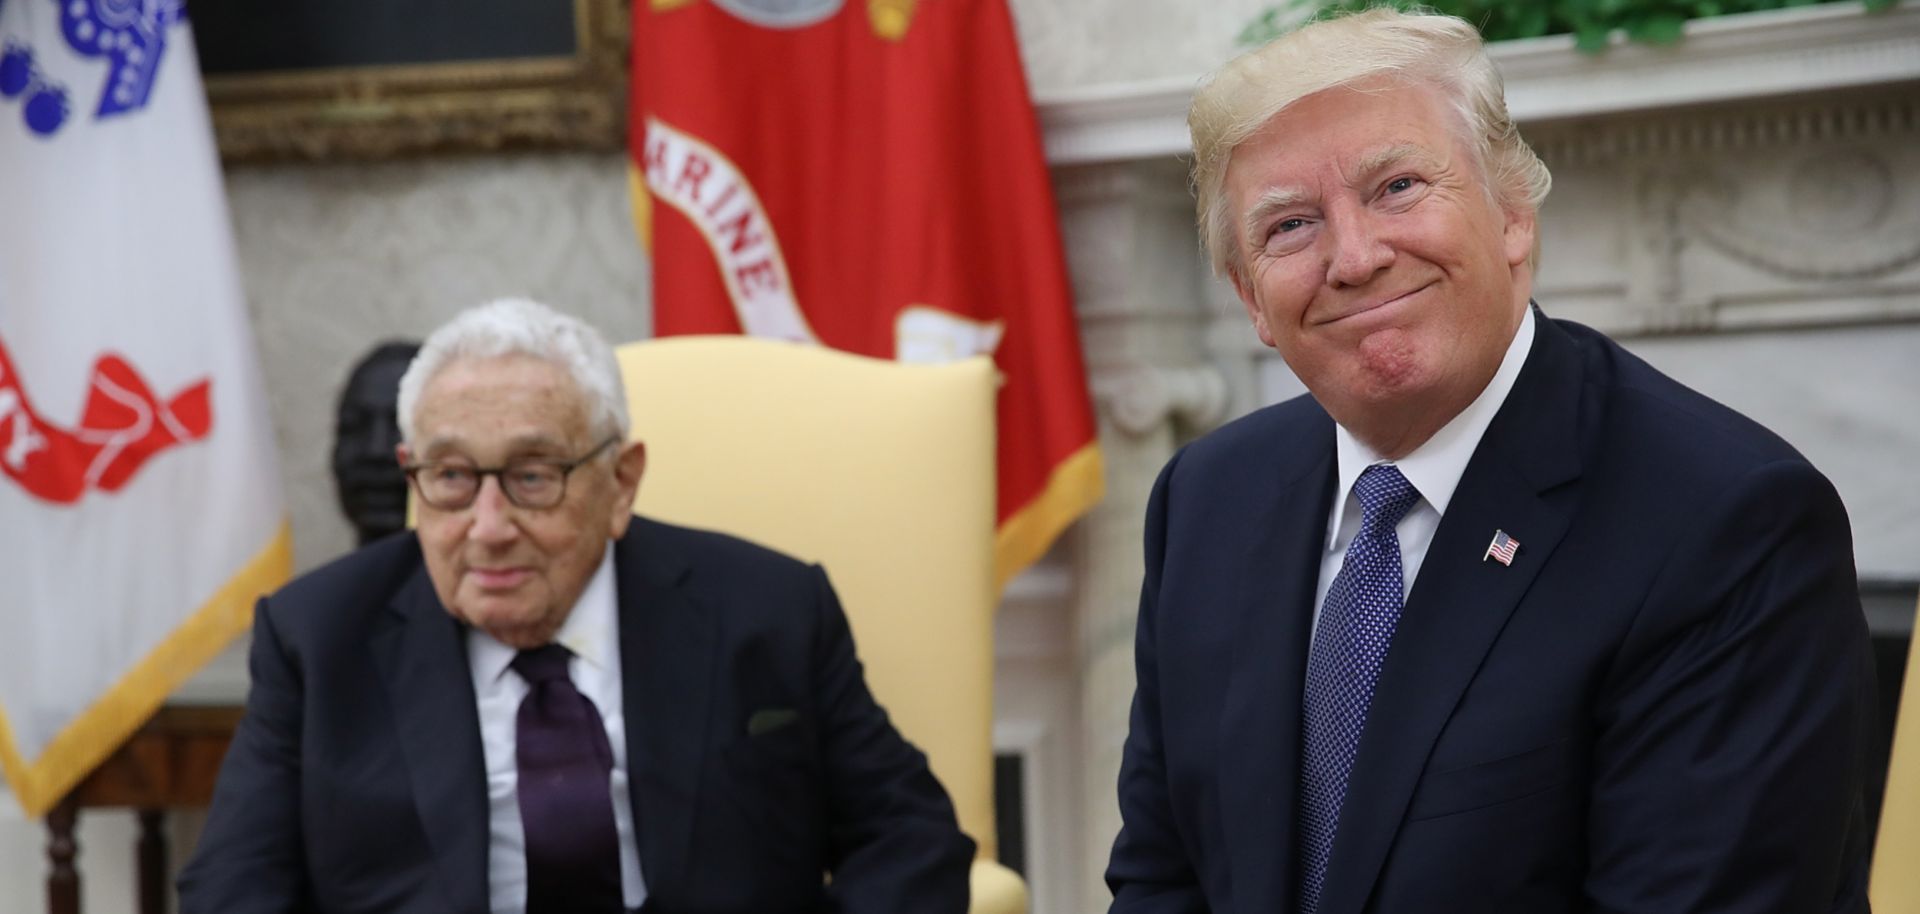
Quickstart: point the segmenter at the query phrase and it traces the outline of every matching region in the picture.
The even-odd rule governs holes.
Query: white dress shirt
[[[509,666],[518,652],[475,628],[468,633],[467,650],[478,709],[487,780],[490,816],[489,893],[492,914],[522,914],[526,909],[527,876],[523,827],[517,798],[516,725],[518,709],[530,686]],[[569,665],[571,682],[598,708],[613,756],[610,791],[619,845],[622,893],[626,908],[638,908],[647,897],[637,850],[629,793],[613,551],[610,543],[600,565],[554,639],[576,655]]]
[[[1424,443],[1398,461],[1387,461],[1337,423],[1335,428],[1337,491],[1327,527],[1328,535],[1316,591],[1313,625],[1316,631],[1327,594],[1344,561],[1347,549],[1360,530],[1362,511],[1352,488],[1364,469],[1374,465],[1394,465],[1422,496],[1395,527],[1402,559],[1403,598],[1410,593],[1428,548],[1467,465],[1492,420],[1513,387],[1532,345],[1535,319],[1530,305],[1493,378],[1479,396]]]

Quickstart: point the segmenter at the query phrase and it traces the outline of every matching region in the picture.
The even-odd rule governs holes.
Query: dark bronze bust
[[[401,442],[397,414],[398,382],[420,347],[416,342],[390,341],[377,346],[354,367],[339,398],[332,466],[341,508],[355,528],[361,545],[405,528],[407,482],[397,463],[395,447]]]

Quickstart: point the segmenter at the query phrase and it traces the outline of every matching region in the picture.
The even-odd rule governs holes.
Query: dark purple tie
[[[518,802],[524,827],[527,874],[527,914],[588,914],[623,911],[617,834],[610,795],[611,750],[597,708],[573,684],[567,672],[572,655],[565,647],[552,644],[518,653],[511,666],[531,686],[517,713]]]

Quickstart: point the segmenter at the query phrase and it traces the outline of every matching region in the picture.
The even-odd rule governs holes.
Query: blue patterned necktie
[[[562,646],[553,644],[519,652],[510,666],[528,682],[530,690],[519,707],[516,722],[517,797],[524,829],[528,914],[587,914],[623,911],[617,834],[610,794],[611,750],[601,717],[591,700],[578,691],[567,673],[572,654]]]
[[[1300,912],[1316,913],[1354,758],[1364,730],[1375,686],[1403,606],[1402,559],[1395,527],[1421,496],[1394,466],[1378,465],[1365,469],[1353,486],[1362,510],[1361,524],[1328,591],[1311,645],[1304,699],[1302,769],[1300,785]]]

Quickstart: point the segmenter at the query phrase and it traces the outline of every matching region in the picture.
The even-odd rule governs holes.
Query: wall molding
[[[1809,98],[1713,108],[1626,114],[1562,124],[1544,124],[1527,130],[1527,141],[1550,167],[1636,160],[1669,160],[1675,157],[1822,144],[1867,143],[1891,139],[1910,139],[1920,134],[1920,85],[1899,90],[1868,90],[1839,97],[1823,94]]]

